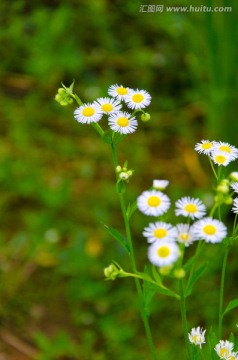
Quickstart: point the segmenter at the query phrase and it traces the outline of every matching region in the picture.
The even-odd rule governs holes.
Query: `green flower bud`
[[[58,94],[61,94],[62,95],[66,93],[66,90],[63,88],[59,88],[58,90]]]
[[[162,267],[159,269],[159,273],[162,275],[169,275],[171,271],[172,267],[173,266],[169,265],[167,266]]]
[[[133,170],[128,170],[127,173],[128,177],[131,177],[133,174]]]
[[[106,268],[104,270],[104,274],[107,280],[115,280],[118,275],[119,275],[120,271],[116,266],[117,265],[112,264],[110,265]]]
[[[119,174],[119,178],[124,181],[127,180],[128,180],[129,177],[127,172],[122,172]]]
[[[238,182],[238,172],[233,172],[229,175],[231,179],[231,180],[235,182]]]
[[[116,172],[119,172],[117,173],[121,172],[122,169],[120,165],[119,164],[116,168]]]
[[[233,201],[232,197],[228,196],[229,197],[225,198],[224,202],[226,205],[230,205],[234,202]]]
[[[185,274],[185,270],[183,268],[179,268],[179,269],[174,270],[174,274],[175,278],[180,279],[184,278],[186,273]]]
[[[141,115],[141,119],[144,123],[145,122],[149,121],[151,117],[149,113],[144,113]]]
[[[217,186],[216,190],[221,193],[224,194],[230,193],[229,192],[229,186],[225,184],[222,184],[221,182],[221,184]]]

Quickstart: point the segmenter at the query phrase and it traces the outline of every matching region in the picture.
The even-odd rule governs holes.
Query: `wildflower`
[[[116,112],[120,110],[122,107],[121,103],[118,100],[109,98],[100,98],[95,101],[100,105],[101,111],[105,114],[111,114]]]
[[[109,124],[110,128],[114,131],[119,132],[122,134],[124,134],[133,133],[137,128],[137,124],[138,126],[137,120],[128,113],[126,112],[118,112],[114,114],[112,114],[110,115],[109,120]]]
[[[191,227],[187,224],[180,223],[182,224],[177,224],[176,227],[177,234],[176,235],[176,239],[179,243],[183,243],[185,246],[189,246],[195,239],[196,241],[196,239],[192,231]]]
[[[218,356],[222,359],[229,359],[232,354],[233,349],[234,345],[234,344],[226,340],[227,341],[220,340],[218,344],[215,346],[215,350]]]
[[[195,146],[195,150],[199,153],[202,153],[208,155],[210,154],[214,146],[213,143],[215,142],[207,140],[202,140],[201,143],[197,143]]]
[[[174,242],[170,242],[162,240],[163,241],[157,241],[155,242],[151,245],[150,246],[148,250],[148,257],[151,263],[159,267],[162,267],[173,264],[178,258],[179,256],[179,249],[178,245]]]
[[[229,153],[222,151],[218,150],[214,150],[211,154],[211,158],[215,164],[226,166],[232,161],[231,155]]]
[[[235,160],[238,156],[238,149],[235,147],[225,142],[221,142],[221,141],[219,142],[214,142],[214,150],[221,151],[226,153],[231,156],[231,160]]]
[[[230,172],[230,177],[232,181],[238,182],[238,172],[232,172],[231,174]]]
[[[196,199],[188,197],[184,197],[175,202],[176,207],[175,212],[176,216],[183,215],[181,216],[189,217],[192,219],[198,218],[198,219],[204,216],[206,211],[205,205],[198,199]]]
[[[151,243],[158,240],[174,241],[176,236],[176,231],[174,227],[171,224],[163,222],[157,222],[155,223],[150,223],[148,227],[144,228],[143,236],[147,238],[148,243]]]
[[[110,96],[118,98],[119,100],[124,99],[126,95],[128,95],[130,89],[127,87],[125,87],[121,85],[118,86],[117,84],[115,85],[111,85],[108,90],[108,93]]]
[[[231,184],[231,188],[233,189],[235,193],[238,193],[238,182],[235,182]]]
[[[218,243],[222,241],[226,236],[227,234],[227,229],[225,225],[223,223],[216,219],[210,218],[212,217],[208,217],[200,220],[199,220],[192,225],[192,229],[194,236],[195,236],[199,239],[203,239],[208,243]]]
[[[196,328],[192,328],[192,329],[188,336],[189,337],[189,341],[193,344],[201,346],[199,347],[201,348],[203,343],[205,343],[205,334],[206,330],[201,329],[203,328],[198,327]]]
[[[157,190],[163,190],[168,186],[169,182],[168,180],[153,180],[153,188]]]
[[[151,97],[149,93],[147,91],[138,89],[136,90],[130,90],[128,94],[129,95],[126,95],[124,99],[127,104],[128,107],[132,109],[141,109],[149,105],[151,101]]]
[[[137,201],[137,205],[139,210],[146,215],[151,216],[159,216],[166,212],[169,209],[170,205],[170,200],[167,195],[166,195],[159,191],[153,190],[149,191],[145,191],[138,197]]]
[[[87,103],[89,104],[85,104],[77,108],[74,112],[74,116],[77,121],[81,123],[88,124],[93,122],[97,122],[101,119],[103,114],[101,110],[99,105],[95,103]]]
[[[233,202],[233,204],[232,211],[236,214],[238,214],[238,198],[235,198]]]

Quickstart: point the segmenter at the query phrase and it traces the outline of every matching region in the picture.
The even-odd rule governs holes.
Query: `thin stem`
[[[180,293],[180,306],[182,323],[184,335],[184,338],[188,356],[188,359],[191,359],[191,350],[188,335],[188,329],[186,313],[186,305],[184,291],[184,286],[183,279],[180,279],[179,281]]]
[[[217,181],[218,179],[218,177],[213,164],[212,160],[211,160],[209,156],[210,166],[211,164],[211,166],[216,179]]]
[[[155,349],[153,341],[147,314],[146,313],[143,304],[143,293],[141,285],[139,280],[136,276],[135,280],[135,283],[139,300],[141,316],[144,324],[145,329],[153,360],[157,360],[156,352]],[[137,269],[133,246],[132,241],[130,226],[126,211],[126,209],[124,197],[122,193],[118,193],[119,198],[125,227],[126,235],[130,250],[130,258],[133,272],[136,274],[137,273]],[[118,165],[118,163],[115,145],[112,140],[111,146],[114,165],[115,169]]]
[[[218,338],[221,339],[222,333],[223,312],[223,306],[224,294],[225,276],[226,271],[227,261],[229,250],[228,246],[225,251],[223,260],[221,278],[220,288],[219,305],[219,311],[218,330]]]

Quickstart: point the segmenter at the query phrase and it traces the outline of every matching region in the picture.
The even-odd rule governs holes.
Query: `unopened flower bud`
[[[122,169],[120,165],[116,166],[116,172],[119,172],[117,173],[121,172]]]
[[[144,113],[141,115],[141,119],[144,123],[145,122],[149,121],[151,117],[149,113]]]
[[[131,170],[129,170],[127,171],[128,177],[131,177],[133,175],[133,171]]]
[[[228,196],[225,200],[224,202],[226,205],[230,205],[234,202],[233,201],[232,197]]]
[[[169,266],[164,266],[159,269],[159,273],[162,275],[169,275],[171,271],[172,267],[171,265],[167,265]]]
[[[221,193],[224,194],[230,193],[229,192],[229,186],[225,184],[222,184],[221,182],[221,184],[217,186],[216,190]]]
[[[153,180],[153,188],[157,190],[163,190],[168,186],[169,182],[168,180]]]
[[[118,275],[120,271],[114,264],[109,265],[107,268],[104,269],[104,274],[106,278],[106,279],[111,280],[115,280]]]
[[[175,278],[180,279],[184,278],[186,273],[185,274],[185,270],[182,268],[174,270],[174,274]]]
[[[232,172],[230,175],[231,180],[237,182],[238,182],[238,172]]]

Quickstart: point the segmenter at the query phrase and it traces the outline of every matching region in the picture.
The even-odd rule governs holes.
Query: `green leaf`
[[[231,300],[225,309],[223,313],[223,315],[224,315],[231,310],[237,307],[238,307],[238,298],[236,299]]]
[[[157,286],[154,285],[148,282],[144,282],[143,287],[143,305],[144,311],[145,311],[147,316],[151,315],[150,314],[150,304],[153,297],[157,292]]]
[[[133,202],[133,203],[128,205],[127,212],[127,217],[129,221],[130,218],[137,209],[137,201]]]
[[[157,268],[153,265],[152,268],[152,274],[154,278],[158,285],[162,285],[162,280],[158,272]]]
[[[194,272],[189,278],[185,291],[185,297],[189,296],[191,293],[192,289],[194,285],[200,277],[201,277],[207,266],[205,265],[203,265],[195,271]]]
[[[112,134],[111,130],[106,130],[103,135],[103,137],[102,137],[105,143],[111,144],[112,142]]]
[[[104,224],[104,226],[107,230],[114,238],[115,239],[121,244],[128,253],[129,255],[130,253],[130,249],[128,244],[122,234],[117,230],[112,227],[109,226]]]
[[[120,180],[119,180],[116,185],[116,188],[117,192],[122,194],[125,193],[126,189],[126,186],[124,182]]]
[[[114,137],[114,140],[113,141],[115,145],[118,145],[126,136],[127,135],[117,133]]]

